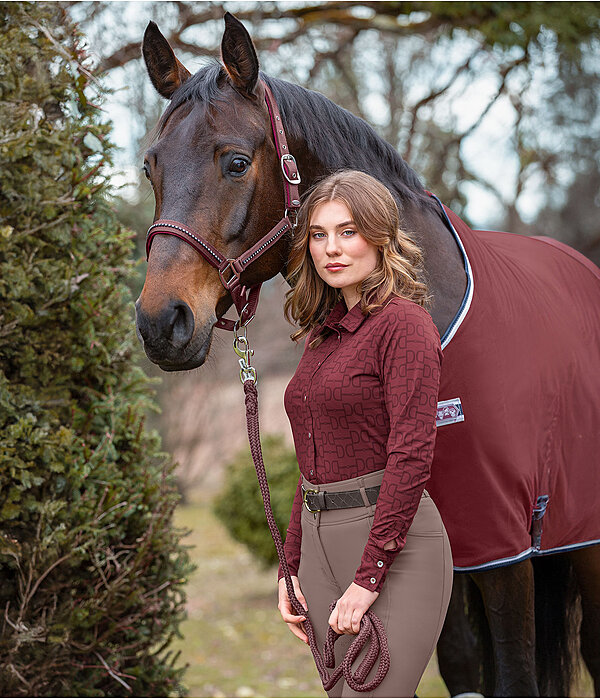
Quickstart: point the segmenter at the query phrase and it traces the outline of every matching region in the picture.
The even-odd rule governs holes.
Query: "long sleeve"
[[[302,532],[301,529],[301,521],[302,499],[301,486],[302,480],[300,477],[295,493],[284,545],[284,551],[286,559],[291,575],[297,575],[300,561],[300,553]],[[283,578],[283,572],[280,564],[278,571],[278,579]]]
[[[389,436],[387,442],[387,458],[383,480],[369,537],[354,582],[372,591],[380,590],[388,570],[397,554],[404,546],[407,532],[417,510],[424,486],[429,479],[436,434],[436,413],[441,361],[442,357],[439,336],[430,316],[418,306],[403,307],[404,313],[392,318],[380,348],[379,365],[385,405],[389,418]],[[384,545],[395,538],[399,544],[395,550],[384,550]]]

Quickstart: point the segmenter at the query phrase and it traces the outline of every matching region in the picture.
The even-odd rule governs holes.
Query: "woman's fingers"
[[[337,634],[344,634],[340,630],[338,626],[338,605],[337,603],[329,618],[328,623]]]
[[[354,607],[348,606],[345,605],[338,616],[337,627],[345,634],[357,634],[360,629],[360,622],[364,613],[360,610]]]
[[[285,598],[282,600],[280,600],[279,609],[283,619],[287,623],[298,623],[302,622],[306,619],[304,615],[297,615],[292,608],[291,604],[286,594]]]
[[[308,638],[302,623],[306,619],[304,615],[297,615],[293,609],[289,598],[285,584],[285,579],[279,580],[279,601],[278,608],[284,621],[288,626],[294,635],[306,643],[308,643]],[[294,588],[294,593],[301,604],[306,608],[306,602],[300,588],[297,577],[292,577]]]
[[[295,590],[295,594],[298,600],[304,608],[305,610],[308,607],[305,599],[300,589],[298,588],[296,589]]]
[[[305,643],[308,644],[308,637],[305,631],[303,624],[287,624],[292,633]]]
[[[361,587],[354,583],[351,583],[347,590],[337,602],[335,607],[331,614],[328,622],[334,631],[339,634],[357,634],[360,630],[360,623],[365,613],[377,598],[379,593],[370,591]]]

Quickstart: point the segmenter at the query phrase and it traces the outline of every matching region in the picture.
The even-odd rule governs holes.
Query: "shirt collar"
[[[356,303],[348,312],[344,298],[335,305],[329,314],[323,326],[336,330],[339,326],[350,332],[356,331],[366,318],[361,311],[361,302]]]

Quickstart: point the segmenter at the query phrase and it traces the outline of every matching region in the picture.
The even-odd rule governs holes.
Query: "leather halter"
[[[230,292],[234,304],[240,317],[239,322],[220,317],[215,324],[216,327],[228,330],[233,330],[250,322],[254,316],[258,302],[262,282],[247,288],[239,279],[245,269],[278,241],[285,233],[294,231],[300,200],[298,186],[301,180],[294,156],[290,153],[279,109],[271,90],[265,82],[261,80],[265,93],[265,100],[269,114],[277,153],[284,180],[285,214],[278,224],[274,227],[253,246],[235,259],[228,259],[204,238],[187,226],[177,221],[161,219],[154,222],[148,229],[146,241],[146,255],[148,260],[154,236],[160,234],[172,235],[181,239],[193,247],[209,264],[217,269],[223,286]]]

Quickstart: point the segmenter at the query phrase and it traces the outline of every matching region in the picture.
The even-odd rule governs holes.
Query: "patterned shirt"
[[[297,369],[286,389],[284,403],[291,425],[300,471],[310,483],[320,484],[348,479],[385,469],[371,530],[354,582],[368,590],[379,591],[392,562],[403,546],[430,472],[436,433],[436,412],[442,354],[439,335],[430,315],[415,303],[393,295],[372,314],[363,317],[359,302],[348,311],[343,299],[332,309],[324,324],[314,329],[309,336]],[[297,575],[300,558],[302,495],[299,480],[285,543],[286,558],[292,574]],[[318,347],[309,349],[309,342],[325,328],[331,331]],[[384,550],[384,545],[395,538],[399,543],[395,550]]]

